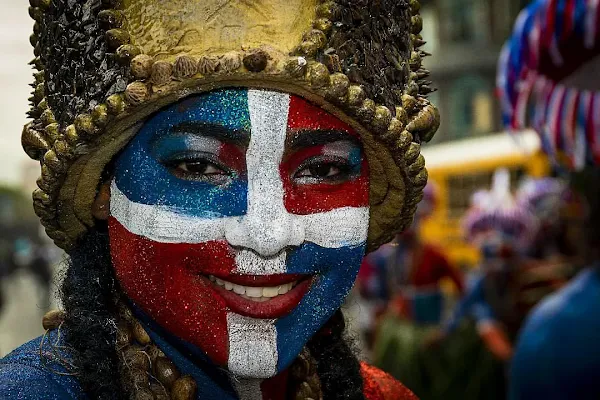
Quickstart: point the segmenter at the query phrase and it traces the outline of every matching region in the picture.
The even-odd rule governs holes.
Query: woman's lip
[[[284,274],[262,275],[247,275],[229,274],[209,273],[216,277],[238,285],[256,287],[271,287],[278,286],[302,280],[308,277],[310,275],[294,274]]]
[[[215,291],[223,298],[226,304],[232,312],[240,315],[258,319],[275,319],[284,317],[292,311],[300,302],[310,287],[313,279],[304,279],[300,281],[288,292],[269,299],[269,300],[261,302],[245,298],[240,295],[228,290],[221,286],[211,281],[204,276],[199,276],[205,283],[210,284]],[[289,278],[286,283],[290,283]],[[256,284],[252,286],[256,287]]]

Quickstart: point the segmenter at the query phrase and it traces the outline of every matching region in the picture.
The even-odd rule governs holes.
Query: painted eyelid
[[[152,144],[153,152],[157,158],[161,161],[172,157],[176,154],[193,153],[200,154],[198,153],[217,155],[222,144],[220,141],[214,138],[204,137],[188,134],[180,134],[176,135],[171,135],[159,138]]]

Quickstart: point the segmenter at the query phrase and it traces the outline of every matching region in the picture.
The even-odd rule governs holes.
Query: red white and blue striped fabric
[[[579,67],[600,54],[600,0],[536,0],[521,12],[515,24],[512,36],[506,44],[500,57],[497,84],[502,109],[503,123],[509,130],[518,130],[531,127],[540,133],[545,151],[552,157],[567,161],[571,168],[580,169],[586,165],[597,164],[600,160],[600,146],[597,139],[600,134],[600,115],[596,112],[600,103],[600,93],[569,85],[563,82]]]

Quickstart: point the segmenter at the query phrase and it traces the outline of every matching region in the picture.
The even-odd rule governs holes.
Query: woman
[[[34,95],[33,122],[24,128],[23,143],[28,154],[41,161],[42,174],[33,200],[48,233],[72,258],[63,289],[64,312],[46,316],[47,335],[10,354],[1,366],[0,389],[11,398],[89,398],[260,399],[307,398],[343,399],[410,399],[414,395],[389,376],[356,360],[343,336],[344,324],[339,307],[354,281],[364,254],[393,238],[395,228],[409,225],[427,178],[419,143],[430,139],[438,126],[437,110],[427,101],[427,72],[420,67],[421,23],[418,1],[362,1],[268,0],[248,2],[195,1],[35,1],[30,12],[36,20],[34,37],[38,85]]]

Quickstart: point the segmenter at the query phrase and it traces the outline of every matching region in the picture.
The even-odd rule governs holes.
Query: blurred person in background
[[[600,399],[600,347],[597,342],[600,329],[600,215],[600,174],[598,166],[600,159],[600,37],[600,3],[595,0],[536,0],[518,18],[512,37],[507,42],[499,63],[498,85],[502,100],[505,125],[513,129],[532,127],[540,134],[546,151],[557,163],[570,169],[572,189],[582,194],[589,204],[585,234],[579,239],[587,244],[585,254],[588,267],[581,272],[565,287],[542,302],[529,316],[518,340],[510,371],[510,400],[519,400],[535,398],[551,399]]]
[[[519,281],[526,252],[536,232],[537,219],[525,208],[518,205],[511,193],[509,175],[507,170],[498,170],[495,174],[491,190],[476,193],[473,197],[471,209],[467,213],[464,219],[464,230],[469,242],[479,250],[481,258],[479,272],[470,280],[466,294],[456,307],[450,319],[445,322],[442,332],[445,337],[455,331],[464,318],[470,317],[475,320],[478,332],[489,351],[502,361],[506,361],[512,356],[512,339],[516,334],[524,316],[517,311],[519,299]]]
[[[397,235],[394,241],[367,257],[366,262],[372,264],[373,276],[372,293],[377,294],[386,301],[386,308],[398,317],[411,321],[418,325],[436,325],[440,323],[444,306],[441,283],[444,278],[452,281],[458,294],[462,296],[463,288],[463,280],[461,274],[450,263],[447,257],[434,244],[423,242],[420,232],[422,224],[432,214],[437,200],[435,184],[430,181],[425,188],[423,200],[419,204],[413,223],[405,232]]]

